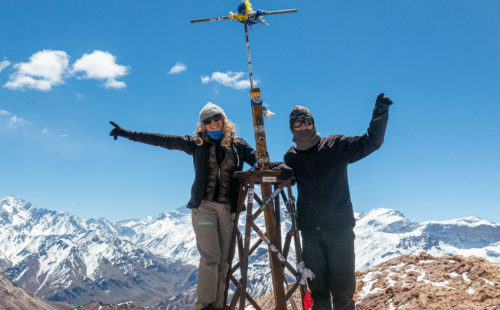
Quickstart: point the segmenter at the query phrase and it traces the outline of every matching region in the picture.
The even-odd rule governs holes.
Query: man
[[[332,309],[332,297],[335,310],[346,309],[354,309],[353,295],[355,290],[355,281],[354,228],[355,222],[347,178],[347,165],[365,157],[380,147],[383,142],[388,116],[388,110],[393,101],[381,93],[377,98],[369,128],[364,135],[351,137],[333,134],[322,139],[317,131],[313,116],[307,108],[295,105],[290,114],[290,128],[296,146],[290,148],[284,156],[286,165],[293,169],[298,189],[297,207],[298,211],[297,223],[303,239],[303,258],[306,266],[312,270],[316,277],[309,284],[314,302],[314,310]]]

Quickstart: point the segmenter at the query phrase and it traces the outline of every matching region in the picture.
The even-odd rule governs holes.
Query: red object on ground
[[[314,304],[311,296],[311,292],[310,290],[306,290],[305,293],[306,294],[304,298],[304,308],[307,310],[312,308]]]

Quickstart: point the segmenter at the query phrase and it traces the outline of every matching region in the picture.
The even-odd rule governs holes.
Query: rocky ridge
[[[73,310],[144,310],[144,308],[138,304],[134,302],[130,301],[131,302],[127,302],[114,305],[110,304],[105,304],[101,302],[93,302],[76,308]]]
[[[40,310],[67,310],[72,309],[75,307],[65,303],[47,301],[39,297],[28,292],[15,284],[8,278],[4,275],[0,273],[0,309],[19,310],[35,309]]]
[[[403,256],[391,259],[379,265],[375,268],[362,272],[356,272],[357,285],[354,298],[356,302],[356,310],[394,310],[398,309],[411,310],[481,310],[500,309],[500,268],[484,259],[472,256],[468,257],[457,255],[442,257],[434,257],[422,251],[421,255]],[[274,302],[272,293],[257,299],[257,303],[265,310],[270,310],[274,308]],[[294,296],[298,310],[302,310],[297,291]],[[246,309],[254,309],[248,303]]]
[[[465,257],[458,255],[443,257],[434,257],[426,253],[422,253],[419,255],[398,257],[387,261],[370,270],[363,272],[357,272],[356,306],[357,309],[443,309],[495,309],[500,308],[500,268],[485,259],[473,256]]]

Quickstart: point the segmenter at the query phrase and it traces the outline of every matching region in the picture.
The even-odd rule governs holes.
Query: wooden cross
[[[259,165],[261,169],[265,169],[269,168],[268,164],[269,160],[269,156],[267,150],[265,131],[263,115],[262,98],[260,88],[254,88],[252,65],[248,32],[248,23],[243,20],[245,34],[247,55],[248,60],[250,87],[250,93],[255,139],[256,143],[257,157],[259,160]],[[191,23],[195,23],[233,19],[235,19],[234,15],[227,16],[191,20]],[[296,13],[297,9],[289,9],[287,10],[283,10],[264,12],[259,12],[261,16],[281,14],[292,13]],[[257,14],[255,11],[248,12],[247,21],[249,20]]]
[[[265,170],[269,169],[269,156],[267,150],[263,113],[262,98],[260,88],[254,88],[253,76],[248,31],[248,25],[251,20],[257,16],[273,15],[298,12],[295,8],[290,10],[268,11],[270,12],[256,11],[246,12],[247,16],[239,14],[239,17],[243,17],[242,20],[238,19],[244,26],[249,71],[250,87],[250,95],[257,155],[260,170]],[[269,250],[269,255],[272,277],[275,305],[278,305],[281,301],[285,299],[285,295],[283,283],[284,275],[282,264]],[[281,236],[278,230],[279,226],[273,213],[271,208],[266,208],[264,212],[266,227],[266,234],[271,243],[281,247]],[[235,13],[227,16],[191,20],[192,23],[206,22],[224,20],[235,19]],[[269,197],[272,193],[272,187],[271,183],[261,182],[261,192],[263,197]],[[240,309],[243,309],[244,298],[245,294],[242,294],[240,305]]]

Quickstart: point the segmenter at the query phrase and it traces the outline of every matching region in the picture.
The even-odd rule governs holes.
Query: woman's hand
[[[112,129],[109,135],[114,137],[114,141],[115,139],[116,141],[118,136],[125,137],[129,137],[130,133],[129,131],[122,128],[118,125],[112,121],[110,121],[110,124],[114,126],[115,128]]]

